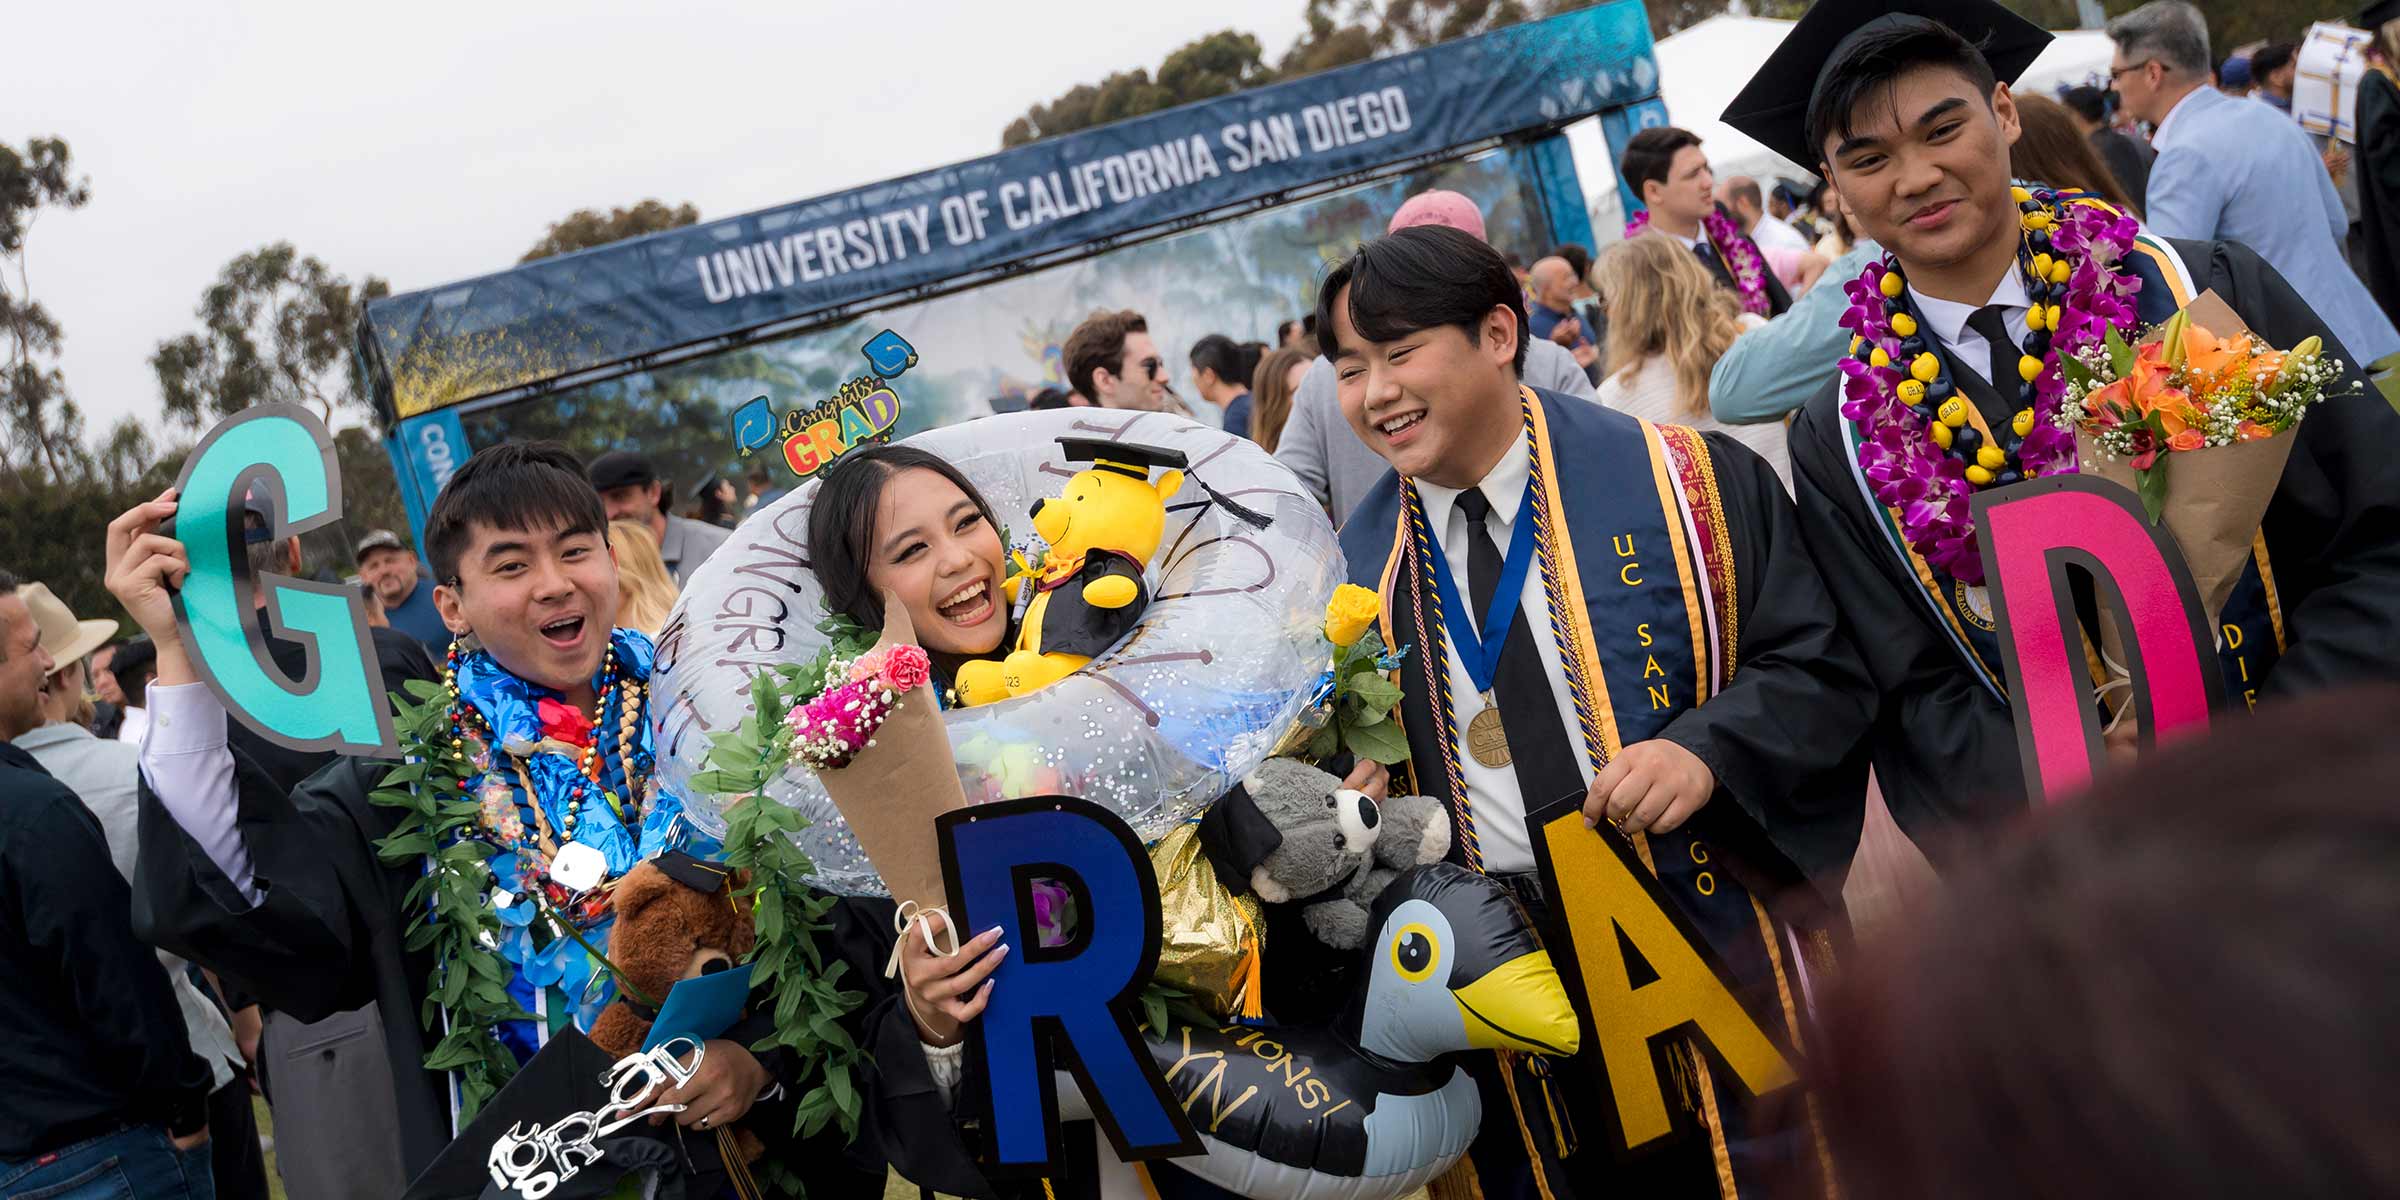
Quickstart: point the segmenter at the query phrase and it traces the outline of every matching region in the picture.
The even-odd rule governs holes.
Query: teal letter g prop
[[[398,757],[391,712],[383,697],[362,600],[351,588],[270,573],[251,579],[245,549],[244,498],[255,495],[273,512],[266,533],[277,543],[341,518],[341,486],[332,438],[314,413],[292,405],[262,405],[238,413],[213,428],[190,455],[181,474],[174,534],[184,543],[192,567],[175,599],[179,630],[202,678],[231,712],[262,737],[296,750]],[[270,657],[256,612],[260,587],[265,589],[265,619],[277,637],[299,641],[308,649],[303,677],[288,679]]]

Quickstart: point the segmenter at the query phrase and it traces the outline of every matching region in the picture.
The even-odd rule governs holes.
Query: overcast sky
[[[656,199],[697,204],[705,219],[732,215],[993,152],[1006,123],[1032,104],[1117,69],[1150,67],[1191,37],[1230,26],[1257,34],[1271,60],[1300,32],[1302,0],[1222,0],[1203,6],[1092,0],[632,4],[535,0],[358,5],[21,3],[7,19],[13,51],[0,78],[1,137],[15,146],[42,134],[66,138],[94,196],[81,211],[44,213],[29,236],[30,289],[65,329],[64,374],[95,435],[121,415],[156,412],[160,393],[147,360],[159,342],[195,328],[198,297],[232,256],[283,239],[353,279],[380,274],[400,292],[505,268],[568,211]]]

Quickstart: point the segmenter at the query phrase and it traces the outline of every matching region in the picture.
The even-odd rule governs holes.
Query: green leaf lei
[[[487,846],[454,836],[479,821],[479,805],[462,787],[470,767],[463,742],[451,735],[449,690],[438,684],[412,680],[405,685],[415,704],[394,696],[403,762],[390,770],[370,799],[373,804],[405,810],[393,832],[376,844],[380,859],[393,865],[423,859],[426,871],[404,896],[403,911],[411,915],[405,946],[410,952],[431,947],[435,958],[420,1019],[429,1032],[440,1031],[446,1015],[449,1027],[422,1059],[425,1069],[459,1073],[462,1122],[470,1119],[511,1079],[519,1064],[493,1031],[504,1022],[535,1020],[507,992],[509,970],[495,949],[502,933],[497,913],[484,902],[492,884]],[[413,919],[431,903],[430,921]]]
[[[423,860],[427,870],[403,900],[412,915],[432,905],[431,920],[412,924],[406,943],[408,950],[432,948],[435,960],[421,1017],[428,1031],[449,1028],[422,1061],[425,1069],[459,1072],[463,1120],[470,1120],[513,1076],[519,1065],[493,1031],[502,1023],[536,1019],[508,996],[508,966],[495,950],[502,932],[496,912],[484,902],[493,883],[485,845],[457,837],[481,820],[480,805],[463,787],[471,769],[464,743],[451,734],[449,690],[436,683],[413,681],[405,686],[415,703],[394,696],[403,762],[387,773],[371,802],[404,811],[400,822],[376,847],[387,864]],[[742,803],[727,812],[726,864],[748,872],[755,899],[752,985],[774,997],[773,1030],[749,1048],[759,1052],[787,1046],[800,1067],[794,1131],[805,1137],[835,1122],[846,1136],[855,1136],[862,1102],[853,1071],[864,1055],[840,1023],[865,997],[836,987],[847,964],[826,961],[815,935],[831,928],[824,918],[835,902],[806,886],[814,865],[790,837],[806,824],[795,812],[775,803]],[[756,777],[763,788],[772,720],[754,717],[732,732],[716,734],[708,771],[694,782],[700,789],[736,777]],[[779,1164],[760,1164],[783,1192],[801,1194],[800,1176]]]
[[[834,656],[853,657],[871,647],[876,638],[843,617],[829,617],[818,625],[832,642],[806,665],[775,665],[753,676],[751,713],[732,729],[712,733],[706,769],[693,778],[694,791],[732,799],[726,806],[726,863],[752,873],[758,946],[753,956],[752,987],[766,986],[776,998],[775,1031],[752,1049],[791,1048],[802,1063],[803,1081],[813,1072],[820,1082],[804,1094],[795,1114],[795,1131],[805,1137],[835,1122],[847,1137],[855,1135],[863,1101],[853,1070],[866,1056],[838,1021],[863,1001],[863,994],[836,989],[847,963],[825,963],[813,934],[831,929],[825,918],[837,901],[803,883],[815,867],[793,839],[809,823],[794,810],[760,796],[789,760],[790,734],[782,718],[800,699],[819,692]],[[797,1179],[778,1164],[765,1164],[777,1183],[788,1186]]]

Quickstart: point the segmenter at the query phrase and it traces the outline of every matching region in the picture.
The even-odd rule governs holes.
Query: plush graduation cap
[[[1187,478],[1200,487],[1210,501],[1222,507],[1231,515],[1255,528],[1264,529],[1271,523],[1270,518],[1233,501],[1216,491],[1191,470],[1187,456],[1181,451],[1143,444],[1118,442],[1106,439],[1082,437],[1058,437],[1066,462],[1092,464],[1094,469],[1116,473],[1147,482],[1153,469],[1166,468],[1183,470]]]
[[[1943,25],[1978,46],[1999,80],[2013,82],[2053,39],[2051,34],[1992,0],[1817,0],[1721,116],[1722,120],[1803,168],[1815,169],[1823,159],[1821,147],[1810,143],[1806,117],[1814,101],[1856,39],[1874,31]]]
[[[679,884],[705,895],[712,895],[723,888],[732,869],[724,864],[703,860],[681,851],[667,851],[650,860],[655,867]]]
[[[1105,470],[1148,481],[1150,471],[1160,468],[1188,469],[1188,458],[1182,451],[1142,444],[1116,442],[1106,439],[1082,437],[1061,437],[1056,439],[1069,463],[1092,463],[1095,469]]]
[[[514,1127],[519,1133],[548,1128],[572,1114],[596,1112],[610,1102],[605,1080],[614,1062],[576,1028],[559,1029],[409,1186],[402,1200],[525,1200],[519,1189],[499,1185],[492,1176],[488,1162],[494,1145]],[[611,1195],[624,1176],[638,1170],[655,1170],[660,1200],[713,1196],[723,1187],[727,1170],[720,1139],[706,1133],[681,1129],[670,1120],[655,1128],[641,1119],[594,1143],[603,1159],[586,1164],[548,1193],[545,1200],[595,1200]]]

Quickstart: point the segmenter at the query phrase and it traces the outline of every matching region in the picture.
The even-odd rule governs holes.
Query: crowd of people
[[[1615,1117],[1595,1058],[1475,1057],[1486,1117],[1469,1159],[1485,1197],[1710,1196],[2007,1196],[2392,1194],[2400,1176],[2378,1125],[2399,829],[2386,806],[2400,577],[2400,417],[2363,383],[2367,364],[2400,350],[2400,88],[2400,1],[2368,10],[2376,50],[2355,142],[2314,137],[2292,120],[2295,45],[2275,42],[2219,59],[2192,4],[2155,0],[2113,21],[2109,86],[2011,93],[2041,42],[1996,4],[1819,0],[1726,118],[1823,182],[1716,178],[1700,138],[1670,126],[1631,135],[1618,165],[1643,210],[1622,239],[1518,262],[1492,246],[1476,203],[1448,190],[1410,196],[1269,342],[1212,332],[1189,347],[1193,399],[1178,395],[1144,312],[1094,311],[1062,343],[1062,381],[1029,405],[1181,412],[1258,443],[1323,506],[1351,572],[1413,647],[1394,672],[1410,765],[1343,764],[1361,794],[1434,796],[1454,823],[1452,859],[1495,878],[1546,920],[1528,815],[1561,794],[1657,860],[1658,885],[1719,955],[1730,984],[1781,995],[1809,1061],[1809,1104],[1766,1105],[1690,1058],[1684,1097],[1704,1135],[1636,1160],[1612,1158],[1598,1133]],[[459,996],[433,982],[416,856],[384,848],[401,815],[372,799],[391,764],[277,743],[230,716],[178,633],[175,591],[191,570],[171,491],[124,514],[107,530],[108,586],[135,626],[75,613],[42,583],[0,572],[0,1009],[11,1094],[0,1102],[0,1198],[267,1196],[255,1094],[271,1109],[276,1169],[293,1197],[397,1197],[457,1136],[469,1059],[439,1060]],[[2264,523],[2277,654],[2254,680],[2261,711],[2228,733],[2144,758],[2088,795],[2029,817],[2014,720],[1973,585],[1907,534],[1860,473],[1843,384],[1856,280],[1898,280],[1875,300],[2006,466],[2028,475],[2018,401],[2041,368],[2043,281],[2020,278],[2021,181],[2136,217],[2174,267],[2133,265],[2144,323],[2209,290],[2279,347],[2318,336],[2361,388],[2308,419]],[[544,862],[589,842],[611,881],[659,853],[716,854],[660,781],[642,708],[656,639],[695,572],[781,490],[766,469],[706,479],[685,500],[639,449],[580,461],[553,445],[502,445],[470,457],[435,499],[420,543],[375,529],[350,546],[382,688],[437,685],[506,780],[484,784],[487,820],[539,824]],[[791,1134],[802,1064],[749,1023],[710,1043],[701,1071],[663,1096],[683,1129],[748,1128],[822,1195],[1114,1196],[1106,1144],[1089,1137],[1054,1180],[986,1173],[960,1045],[1009,949],[985,933],[947,956],[895,932],[890,903],[845,898],[823,920],[863,999],[848,1024],[869,1053],[860,1135]],[[807,549],[836,613],[871,629],[904,604],[942,682],[1008,640],[998,515],[956,466],[904,444],[855,450],[824,474]],[[1870,805],[1925,851],[1945,882],[1828,976]],[[532,1013],[493,1023],[489,1052],[522,1060],[584,1014],[599,984],[518,947],[492,982]],[[242,509],[249,575],[323,576],[256,494]],[[253,644],[296,680],[316,654],[257,590]],[[539,697],[544,751],[500,735],[489,696]],[[1637,566],[1668,588],[1674,633],[1636,624]],[[1670,562],[1646,549],[1706,529]]]

